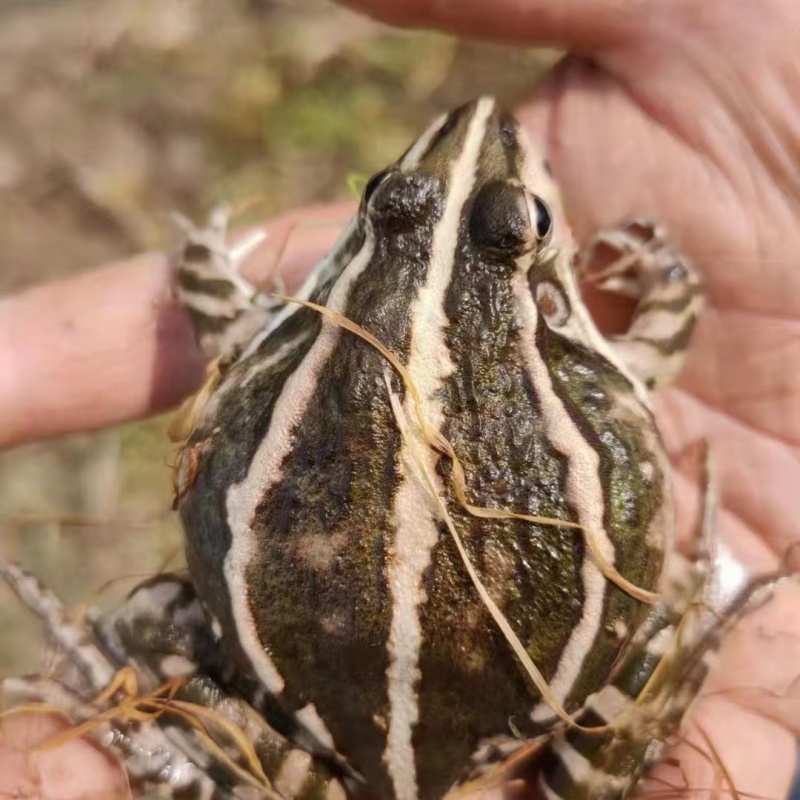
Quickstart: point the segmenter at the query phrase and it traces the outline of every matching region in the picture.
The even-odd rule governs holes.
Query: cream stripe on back
[[[554,389],[549,369],[536,345],[537,308],[530,290],[525,269],[518,269],[512,280],[517,315],[521,325],[519,333],[526,367],[541,408],[547,437],[555,449],[567,458],[566,498],[576,512],[577,520],[596,541],[601,553],[611,564],[615,560],[615,550],[603,524],[604,494],[599,472],[599,456],[582,434]],[[572,632],[562,653],[550,685],[557,699],[563,703],[579,674],[587,653],[591,652],[593,643],[602,623],[604,605],[605,579],[586,547],[581,569],[584,597],[581,619]],[[553,715],[548,705],[540,703],[531,714],[536,721]]]
[[[417,690],[422,635],[418,609],[425,600],[422,577],[430,562],[431,552],[438,539],[437,522],[433,515],[430,497],[414,474],[411,447],[420,447],[417,456],[434,475],[436,457],[427,447],[410,442],[402,447],[400,462],[405,474],[394,503],[395,547],[388,569],[393,612],[388,645],[390,662],[387,672],[390,718],[384,759],[398,800],[416,800],[417,780],[412,736],[419,714]],[[436,392],[454,369],[444,335],[447,319],[444,309],[444,297],[451,280],[463,209],[472,189],[488,119],[494,107],[492,100],[485,98],[478,102],[468,128],[461,153],[452,165],[448,183],[448,194],[443,214],[433,233],[430,263],[426,282],[411,309],[412,329],[408,370],[419,392],[427,423],[439,429],[444,419]],[[415,417],[409,398],[404,407],[411,420]]]
[[[341,336],[341,329],[324,318],[319,334],[304,359],[286,381],[276,402],[267,434],[260,443],[244,479],[229,488],[226,498],[227,520],[231,534],[231,546],[224,560],[224,571],[232,600],[232,610],[242,647],[259,678],[271,693],[278,694],[283,690],[284,682],[257,633],[249,602],[249,591],[245,581],[245,573],[255,554],[256,543],[252,530],[256,507],[266,493],[282,479],[281,464],[293,446],[293,427],[305,413],[312,398],[321,372],[331,356]],[[370,262],[374,248],[374,236],[369,232],[361,250],[346,267],[330,294],[328,307],[341,313],[345,308],[351,285]]]

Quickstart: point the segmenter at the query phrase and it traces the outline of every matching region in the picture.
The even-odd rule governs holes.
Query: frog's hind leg
[[[192,321],[198,342],[207,356],[213,358],[231,353],[246,344],[281,305],[241,276],[241,266],[264,240],[266,235],[263,230],[256,230],[231,243],[228,239],[229,210],[225,208],[219,208],[212,212],[206,227],[198,228],[183,216],[176,216],[176,221],[185,234],[185,243],[175,262],[175,267],[179,296]]]
[[[779,584],[795,577],[786,570],[756,578],[743,586],[725,588],[723,550],[714,533],[715,485],[709,476],[702,519],[690,559],[675,555],[667,574],[661,601],[654,605],[633,638],[623,659],[617,666],[608,685],[589,698],[576,721],[580,727],[564,727],[555,734],[541,757],[537,783],[545,800],[621,800],[628,795],[643,772],[659,759],[665,746],[676,736],[688,709],[699,693],[725,635],[745,616],[770,598]]]
[[[592,238],[579,256],[578,273],[604,290],[618,293],[635,299],[637,303],[632,322],[626,333],[610,338],[618,352],[629,368],[650,388],[669,381],[679,370],[695,324],[703,305],[702,285],[696,269],[668,243],[664,229],[647,218],[636,218],[616,228],[601,232]]]

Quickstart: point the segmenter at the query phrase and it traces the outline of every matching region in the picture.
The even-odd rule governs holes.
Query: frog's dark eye
[[[391,172],[391,167],[376,174],[370,178],[365,187],[363,193],[363,204],[366,206],[370,201],[376,190]]]
[[[388,173],[372,191],[368,209],[369,216],[373,223],[385,231],[397,231],[408,230],[428,220],[433,221],[438,215],[435,211],[437,200],[441,194],[439,179],[433,175],[421,173],[403,173],[395,170]]]
[[[469,229],[472,240],[481,249],[501,255],[517,256],[535,244],[524,188],[502,181],[487,183],[478,191],[471,208],[469,222]]]
[[[535,226],[537,238],[542,241],[548,238],[552,230],[552,216],[548,207],[539,197],[533,195],[533,201],[535,217]]]

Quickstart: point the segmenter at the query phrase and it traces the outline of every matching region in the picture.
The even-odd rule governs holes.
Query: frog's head
[[[513,117],[498,110],[493,98],[483,97],[437,119],[392,166],[372,177],[365,189],[360,214],[363,225],[370,228],[379,242],[402,236],[413,238],[417,245],[424,244],[426,228],[434,255],[439,248],[472,252],[482,262],[508,264],[531,264],[570,239],[563,217],[558,191],[544,159],[534,149]]]

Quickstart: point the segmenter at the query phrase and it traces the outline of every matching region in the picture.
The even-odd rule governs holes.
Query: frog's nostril
[[[512,117],[505,113],[499,114],[498,127],[498,131],[500,139],[504,147],[509,148],[518,148],[518,143],[519,127],[517,121]]]

